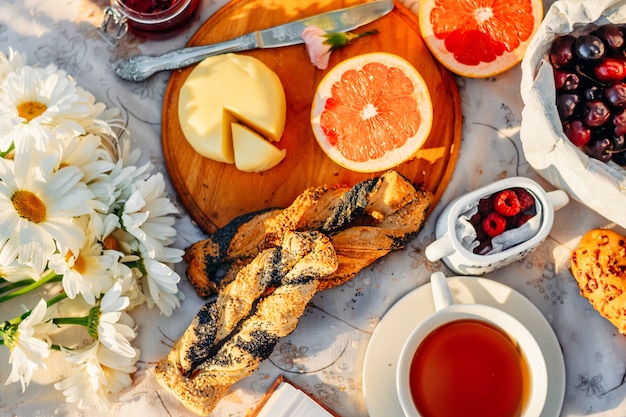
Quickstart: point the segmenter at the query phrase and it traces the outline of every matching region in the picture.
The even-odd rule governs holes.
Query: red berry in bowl
[[[590,127],[598,127],[604,125],[611,117],[611,113],[609,109],[605,103],[600,100],[593,100],[585,102],[584,107],[583,116],[583,120],[586,125]]]
[[[555,39],[551,46],[549,53],[549,59],[553,66],[557,68],[562,67],[567,67],[573,64],[574,53],[573,50],[576,39],[573,35],[564,35]]]
[[[582,35],[576,38],[573,49],[575,57],[583,64],[589,64],[601,60],[605,55],[605,47],[603,42],[596,36],[590,34],[586,35]]]
[[[555,86],[558,91],[575,91],[579,87],[580,83],[580,79],[577,73],[568,70],[562,69],[554,69]]]
[[[613,146],[611,141],[608,137],[595,140],[591,141],[584,146],[584,152],[589,156],[595,159],[599,160],[603,162],[607,162],[611,160],[612,154],[612,148]]]
[[[482,227],[486,234],[491,238],[492,238],[502,233],[506,230],[507,223],[505,218],[495,212],[491,212],[483,219],[482,223]]]
[[[623,34],[617,25],[613,24],[604,24],[591,33],[595,36],[602,40],[607,48],[607,49],[612,50],[618,50],[624,46],[625,42]]]
[[[578,107],[581,102],[580,98],[577,94],[573,93],[565,93],[557,95],[557,109],[559,116],[561,120],[567,120],[574,116],[577,113]]]
[[[520,227],[533,217],[533,215],[529,214],[522,214],[517,218],[516,227]]]
[[[617,136],[622,136],[626,134],[626,108],[613,115],[612,121],[614,128],[613,132]]]
[[[581,147],[585,145],[590,141],[591,137],[591,130],[586,126],[579,120],[573,120],[573,121],[566,123],[564,129],[564,133],[573,144],[578,147]]]
[[[498,193],[495,198],[494,203],[494,207],[495,211],[501,215],[508,217],[514,216],[520,212],[521,206],[520,202],[515,192],[511,190],[505,190]]]
[[[523,188],[515,188],[514,191],[520,203],[520,212],[523,212],[534,206],[535,206],[535,199],[531,193],[527,190]]]
[[[602,82],[622,81],[626,75],[626,59],[623,57],[605,57],[593,70],[596,79]]]
[[[609,86],[605,90],[605,96],[611,105],[622,108],[626,108],[626,84],[623,82],[616,82]]]

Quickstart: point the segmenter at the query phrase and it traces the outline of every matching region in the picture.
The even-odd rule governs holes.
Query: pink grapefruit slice
[[[314,97],[311,114],[312,128],[317,141],[328,157],[343,168],[358,172],[377,172],[390,169],[414,157],[429,135],[433,118],[433,108],[427,85],[418,71],[406,60],[394,54],[375,52],[356,56],[343,61],[331,69],[320,82]]]

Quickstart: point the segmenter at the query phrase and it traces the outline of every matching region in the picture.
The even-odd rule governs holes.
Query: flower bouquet
[[[56,66],[39,67],[27,66],[24,55],[10,50],[8,55],[0,52],[0,308],[3,322],[0,327],[0,344],[9,350],[10,373],[5,384],[20,382],[24,392],[35,372],[46,369],[46,359],[52,355],[62,355],[72,372],[68,377],[54,384],[54,388],[63,392],[68,402],[76,402],[80,408],[108,409],[114,395],[130,385],[140,351],[132,344],[136,334],[131,310],[143,303],[169,317],[183,298],[178,289],[179,275],[169,266],[182,260],[183,251],[169,247],[175,239],[174,216],[178,211],[165,195],[165,183],[161,174],[151,175],[151,164],[136,165],[141,155],[138,150],[131,151],[128,138],[117,109],[109,109]]]

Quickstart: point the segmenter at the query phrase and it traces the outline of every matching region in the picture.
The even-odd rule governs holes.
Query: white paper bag
[[[553,70],[547,58],[547,52],[551,43],[556,36],[582,30],[587,24],[626,23],[626,0],[557,0],[548,10],[522,61],[521,95],[524,103],[520,135],[525,157],[530,164],[542,176],[556,187],[564,190],[574,198],[620,226],[626,227],[626,170],[612,162],[607,164],[589,157],[571,143],[563,132],[555,103],[556,95],[553,77]]]

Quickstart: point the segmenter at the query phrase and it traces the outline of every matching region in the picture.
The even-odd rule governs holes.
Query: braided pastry
[[[220,291],[216,299],[205,304],[166,357],[156,365],[156,379],[170,391],[190,410],[201,415],[208,415],[231,385],[252,373],[271,353],[279,339],[288,335],[294,330],[309,301],[317,293],[318,283],[334,272],[338,265],[335,252],[327,236],[315,231],[301,233],[287,231],[279,246],[262,251],[248,264],[241,268],[233,280]]]
[[[260,251],[275,246],[286,231],[316,230],[330,236],[339,260],[339,267],[336,274],[318,283],[324,288],[336,286],[354,277],[360,270],[391,251],[403,248],[422,228],[434,196],[429,191],[415,188],[408,180],[395,171],[388,171],[379,177],[365,180],[352,187],[326,186],[313,187],[305,191],[286,209],[272,209],[244,215],[236,218],[224,227],[218,230],[208,239],[195,243],[186,250],[184,259],[188,263],[187,276],[199,296],[207,296],[216,292],[235,276],[238,270]],[[224,276],[220,277],[218,271],[225,266],[229,268]]]
[[[626,237],[610,230],[594,229],[585,234],[571,257],[571,271],[578,284],[582,296],[586,297],[597,311],[614,325],[616,326],[620,333],[626,334]]]

